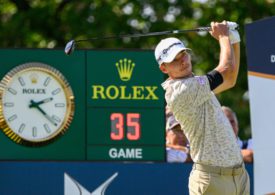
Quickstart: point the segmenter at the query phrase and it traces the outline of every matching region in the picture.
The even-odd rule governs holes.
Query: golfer
[[[214,94],[219,93],[231,88],[235,85],[237,78],[239,68],[240,48],[239,44],[240,38],[237,30],[228,29],[237,23],[223,21],[222,23],[215,22],[211,22],[211,29],[210,34],[218,41],[220,48],[220,55],[219,62],[215,69],[202,76],[195,76],[192,72],[191,56],[188,52],[189,50],[178,38],[168,38],[161,40],[155,49],[155,57],[159,65],[160,70],[169,76],[169,77],[162,85],[166,92],[165,97],[167,104],[179,122],[190,143],[190,148],[191,156],[194,162],[193,168],[189,178],[189,195],[196,195],[204,194],[211,195],[249,195],[250,186],[249,177],[245,169],[241,152],[239,147],[231,125],[222,110],[220,104]]]

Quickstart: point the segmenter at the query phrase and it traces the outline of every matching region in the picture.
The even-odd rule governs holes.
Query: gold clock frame
[[[43,146],[48,144],[52,142],[61,136],[66,132],[70,125],[73,119],[75,109],[74,98],[73,92],[67,80],[60,71],[46,64],[38,62],[30,62],[20,65],[19,65],[9,71],[0,82],[0,127],[6,136],[7,136],[13,141],[18,144],[21,144],[27,146]],[[2,98],[4,93],[14,76],[20,72],[24,72],[25,71],[41,71],[46,73],[55,78],[62,87],[65,93],[66,98],[67,102],[67,111],[62,123],[60,127],[56,131],[55,133],[46,138],[36,141],[28,140],[21,137],[12,130],[9,126],[3,114],[3,107]]]

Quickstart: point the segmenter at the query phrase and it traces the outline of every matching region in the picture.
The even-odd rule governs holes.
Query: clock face
[[[0,93],[0,109],[0,115],[1,127],[6,135],[16,142],[28,145],[43,145],[48,143],[59,136],[63,134],[71,122],[74,110],[74,97],[71,89],[68,83],[62,74],[55,69],[47,65],[39,63],[28,63],[17,67],[12,70],[5,76],[1,82]]]

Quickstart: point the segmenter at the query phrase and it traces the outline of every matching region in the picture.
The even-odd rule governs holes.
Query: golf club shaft
[[[86,39],[78,40],[72,40],[67,43],[64,50],[67,55],[69,55],[74,51],[76,43],[81,42],[91,41],[96,40],[118,39],[125,38],[131,38],[142,37],[153,36],[166,35],[175,34],[192,32],[196,32],[211,31],[211,27],[197,27],[199,28],[191,29],[177,30],[173,30],[154,32],[146,33],[128,34],[124,34],[111,36],[101,37],[95,37]],[[231,30],[235,30],[238,29],[238,25],[235,23],[233,24],[231,24]]]
[[[129,38],[143,37],[152,36],[167,35],[172,34],[176,34],[190,32],[198,32],[207,31],[211,31],[211,27],[201,27],[193,29],[178,30],[174,30],[164,31],[156,32],[146,33],[132,34],[118,35],[112,36],[100,37],[96,37],[85,39],[79,40],[75,40],[75,43],[78,42],[90,41],[95,40],[101,40],[112,39]]]

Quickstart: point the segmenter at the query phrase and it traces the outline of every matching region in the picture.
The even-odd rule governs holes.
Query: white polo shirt
[[[175,117],[180,123],[184,132],[190,143],[190,153],[194,162],[197,163],[214,166],[229,167],[240,165],[243,161],[240,149],[230,123],[224,114],[216,97],[210,89],[209,83],[206,76],[196,76],[187,78],[174,80],[170,79],[166,80],[162,85],[165,90],[166,90],[165,97],[167,104],[173,113]]]

